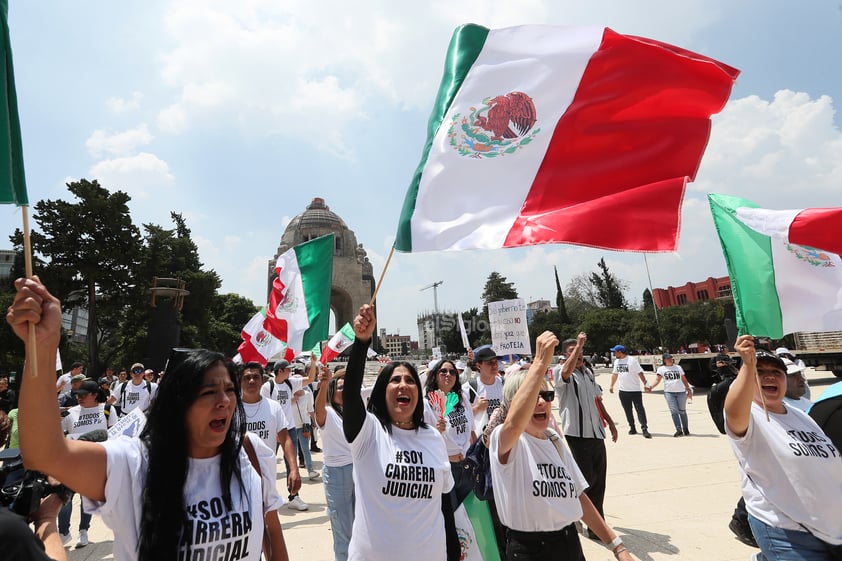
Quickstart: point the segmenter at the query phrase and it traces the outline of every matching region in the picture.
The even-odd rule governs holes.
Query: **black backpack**
[[[462,463],[465,474],[470,481],[475,495],[479,499],[484,501],[493,500],[493,495],[492,478],[490,464],[490,451],[485,445],[482,437],[479,437],[469,448]]]

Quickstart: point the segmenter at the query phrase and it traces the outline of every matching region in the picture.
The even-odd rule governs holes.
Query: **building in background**
[[[689,282],[679,287],[653,288],[653,301],[658,309],[689,304],[694,302],[721,299],[732,299],[731,281],[728,276],[715,278],[711,277],[701,282]]]
[[[380,345],[390,357],[394,358],[406,356],[418,350],[418,342],[412,341],[410,335],[391,334],[387,334],[386,329],[380,329],[379,341]]]
[[[10,278],[12,274],[12,270],[14,265],[16,252],[12,250],[0,249],[0,280],[2,280]]]

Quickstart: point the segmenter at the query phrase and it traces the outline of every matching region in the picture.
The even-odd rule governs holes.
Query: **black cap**
[[[98,383],[91,380],[87,380],[82,383],[79,388],[78,388],[72,392],[78,395],[83,395],[91,393],[96,394],[100,391]]]
[[[109,384],[109,386],[111,382],[110,381],[107,377],[101,377],[100,379],[99,377],[98,384],[100,385],[105,384]]]
[[[762,360],[773,364],[776,368],[780,369],[783,373],[787,373],[787,367],[781,358],[774,354],[767,351],[761,349],[756,351],[756,356],[758,363]]]
[[[274,365],[273,370],[276,372],[280,370],[289,368],[290,363],[286,360],[278,360]]]
[[[492,360],[497,358],[496,352],[492,349],[487,347],[482,349],[475,353],[474,358],[475,362],[482,362]]]

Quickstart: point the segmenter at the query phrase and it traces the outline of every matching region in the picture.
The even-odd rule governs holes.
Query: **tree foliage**
[[[31,236],[33,249],[49,260],[49,267],[44,268],[41,278],[61,300],[65,309],[78,305],[88,307],[88,368],[94,372],[99,372],[99,350],[101,345],[108,345],[122,314],[126,294],[132,293],[141,245],[140,232],[132,222],[128,206],[130,198],[124,191],[109,192],[96,181],[81,180],[67,184],[67,188],[76,200],[72,203],[61,199],[36,202],[33,218],[40,231],[33,231]]]
[[[486,319],[488,316],[488,303],[504,300],[515,299],[519,297],[513,282],[508,282],[506,278],[499,273],[495,271],[490,273],[487,280],[481,297],[483,302],[483,313]]]
[[[599,271],[590,273],[589,279],[594,288],[595,295],[596,299],[600,306],[606,308],[627,309],[628,307],[624,294],[626,287],[624,282],[616,278],[609,270],[604,258],[601,258],[598,264]]]
[[[561,285],[559,280],[557,268],[554,265],[554,273],[556,288],[556,306],[560,323],[570,323],[570,318],[567,311]]]

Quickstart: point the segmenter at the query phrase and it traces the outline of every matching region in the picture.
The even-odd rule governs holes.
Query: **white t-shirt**
[[[615,359],[612,373],[618,374],[618,387],[620,391],[632,391],[637,392],[641,391],[641,381],[638,375],[644,371],[635,357],[628,355],[621,359]]]
[[[61,421],[62,429],[69,438],[75,439],[88,432],[96,430],[107,430],[108,427],[114,424],[110,417],[107,419],[104,413],[104,405],[99,403],[96,407],[83,408],[79,405],[69,408],[67,414]]]
[[[59,394],[69,391],[69,386],[71,382],[72,374],[71,372],[67,372],[58,377],[56,383],[56,389]]]
[[[124,383],[119,385],[113,394],[117,399],[116,405],[120,406],[121,416],[125,416],[136,408],[140,408],[146,414],[157,391],[158,384],[142,380],[140,385],[135,385],[132,380],[128,380]],[[150,389],[147,391],[147,383]]]
[[[551,440],[536,438],[524,432],[510,451],[507,464],[501,464],[498,459],[499,439],[502,424],[492,431],[489,451],[491,456],[491,468],[495,499],[500,520],[506,526],[518,531],[531,532],[559,530],[582,518],[582,510],[579,497],[588,485],[565,442],[561,440],[564,457],[561,456]]]
[[[277,441],[277,433],[287,428],[288,422],[280,406],[277,402],[261,396],[260,402],[252,403],[243,403],[246,425],[246,430],[255,434],[273,451],[276,449]]]
[[[350,446],[345,437],[343,430],[343,420],[335,410],[330,406],[326,406],[326,413],[325,424],[319,427],[321,431],[321,438],[323,453],[324,465],[332,467],[341,467],[352,463],[353,459]]]
[[[294,400],[291,407],[295,426],[300,429],[305,424],[312,424],[311,420],[310,413],[314,412],[314,401],[313,394],[309,390],[305,389],[303,395],[293,398]]]
[[[303,387],[305,378],[299,375],[293,375],[288,378],[289,383],[272,380],[265,382],[261,388],[261,395],[277,401],[281,406],[288,423],[288,429],[295,429],[294,419],[292,415],[292,398],[294,393]]]
[[[350,446],[353,453],[355,497],[355,516],[349,548],[349,561],[446,561],[444,520],[441,511],[442,494],[450,491],[454,483],[443,439],[434,427],[406,430],[394,426],[390,436],[373,414],[367,412],[362,428]]]
[[[468,381],[462,386],[464,402],[468,404],[470,408],[475,404],[477,397],[484,397],[488,400],[488,404],[487,408],[474,418],[474,423],[477,428],[482,430],[488,422],[493,411],[499,407],[502,401],[503,389],[503,380],[497,375],[492,385],[485,385],[478,376],[476,379],[477,384],[476,394]]]
[[[660,366],[655,373],[663,378],[664,392],[676,392],[685,393],[687,389],[682,380],[682,376],[684,376],[684,371],[679,365],[675,364],[671,366]]]
[[[442,435],[445,441],[448,456],[466,453],[471,444],[471,436],[474,430],[474,419],[471,409],[466,406],[467,402],[461,395],[463,401],[455,405],[445,417],[445,431]],[[438,421],[438,416],[434,411],[428,399],[424,399],[424,420],[434,428]]]
[[[742,490],[748,512],[768,525],[779,528],[803,531],[807,528],[812,534],[828,543],[842,544],[842,516],[838,513],[842,502],[842,454],[810,416],[793,407],[786,407],[787,414],[770,413],[768,422],[761,406],[752,403],[748,428],[744,437],[737,437],[726,427],[734,453],[737,458],[742,478]]]
[[[236,477],[232,477],[230,487],[232,510],[227,511],[222,500],[219,472],[220,468],[220,456],[200,459],[190,458],[184,490],[184,501],[188,522],[186,530],[193,555],[190,559],[213,559],[216,554],[221,558],[260,561],[264,526],[263,514],[283,506],[284,500],[276,491],[276,462],[273,450],[266,447],[260,439],[247,433],[254,447],[261,469],[262,481],[252,466],[245,450],[241,450],[239,460],[241,474],[247,494],[243,495]],[[116,561],[129,561],[137,559],[137,549],[142,511],[142,498],[148,470],[148,454],[146,448],[138,438],[122,437],[101,443],[107,451],[107,479],[105,489],[106,501],[99,503],[85,499],[85,511],[101,515],[106,523],[114,532],[113,554]]]

